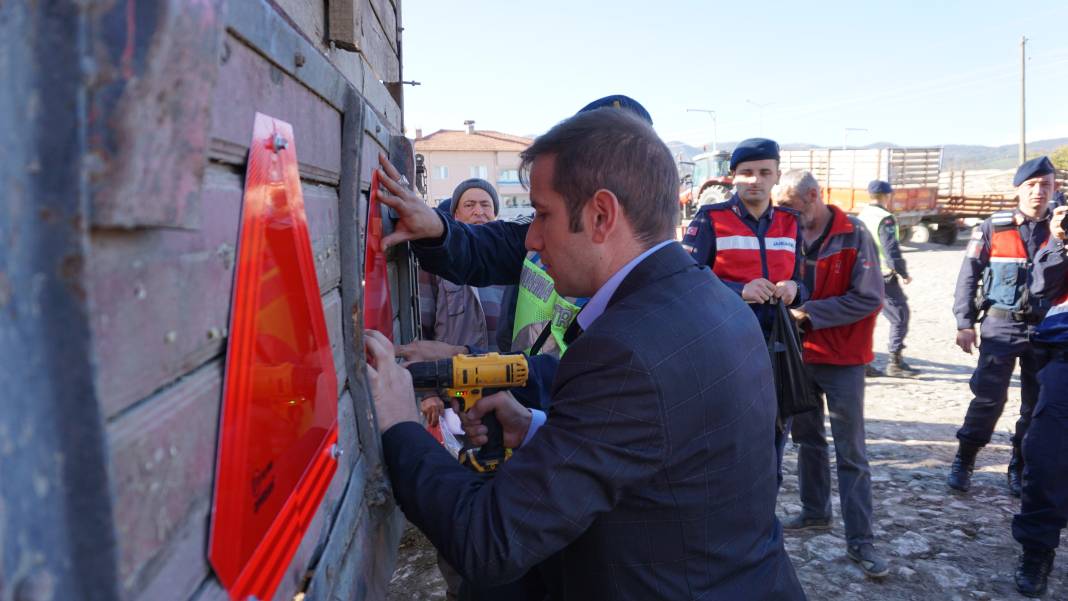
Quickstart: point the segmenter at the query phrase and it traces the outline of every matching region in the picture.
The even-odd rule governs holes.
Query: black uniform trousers
[[[900,353],[904,347],[904,341],[908,331],[910,312],[907,302],[907,298],[901,286],[899,275],[893,273],[885,282],[885,294],[882,312],[890,324],[888,352],[893,353]]]
[[[1012,440],[1014,446],[1019,446],[1026,434],[1039,393],[1038,373],[1046,361],[1047,353],[1040,349],[1035,349],[1028,339],[1028,329],[1024,324],[1000,319],[990,316],[982,324],[978,363],[969,383],[974,396],[968,408],[963,425],[957,432],[957,438],[964,444],[981,447],[988,444],[1006,403],[1011,378],[1018,359],[1020,364],[1021,396],[1020,413]]]
[[[1042,369],[1039,375],[1041,386],[1040,397],[1023,444],[1024,461],[1023,486],[1020,513],[1014,517],[1012,525],[1013,536],[1025,548],[1040,550],[1055,549],[1058,545],[1061,533],[1068,523],[1068,354],[1062,351]]]

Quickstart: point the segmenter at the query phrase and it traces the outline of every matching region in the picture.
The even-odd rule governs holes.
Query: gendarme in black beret
[[[591,102],[577,112],[580,113],[608,107],[628,110],[650,125],[653,124],[651,117],[647,110],[639,103],[635,100],[625,95],[617,94],[604,97]]]
[[[889,182],[878,180],[872,180],[868,185],[867,189],[869,194],[890,194],[893,192],[892,187]]]
[[[738,164],[745,162],[769,159],[773,159],[777,161],[780,159],[780,149],[778,144],[773,140],[762,138],[752,138],[741,141],[736,147],[732,153],[730,161],[730,170],[734,171]]]
[[[1014,177],[1013,182],[1013,186],[1019,186],[1026,180],[1054,173],[1055,172],[1053,164],[1047,156],[1041,156],[1023,163],[1018,169]]]

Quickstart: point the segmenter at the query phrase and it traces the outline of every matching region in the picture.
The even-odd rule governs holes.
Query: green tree
[[[1054,164],[1059,169],[1068,170],[1068,145],[1064,145],[1053,150],[1049,155],[1049,157]]]

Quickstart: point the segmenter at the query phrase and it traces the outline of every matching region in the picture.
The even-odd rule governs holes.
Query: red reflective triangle
[[[365,257],[364,284],[364,328],[379,331],[392,341],[393,337],[393,316],[385,252],[381,251],[381,241],[383,237],[381,212],[378,199],[379,183],[379,173],[377,169],[372,173],[369,202]]]
[[[249,155],[231,311],[209,556],[217,577],[234,600],[271,599],[322,499],[338,466],[331,450],[337,440],[337,377],[327,334],[300,185],[292,126],[257,112]]]

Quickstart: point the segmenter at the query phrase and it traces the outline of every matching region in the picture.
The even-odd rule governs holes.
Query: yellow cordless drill
[[[528,375],[527,358],[521,354],[507,354],[489,353],[480,355],[457,355],[449,359],[415,363],[408,366],[416,390],[431,390],[441,394],[447,404],[449,399],[458,400],[461,411],[468,411],[484,396],[504,389],[525,386]],[[503,431],[495,415],[491,412],[481,418],[487,429],[488,442],[481,447],[475,448],[466,443],[459,456],[460,462],[479,472],[494,472],[500,464],[511,456],[511,450],[503,445]]]

